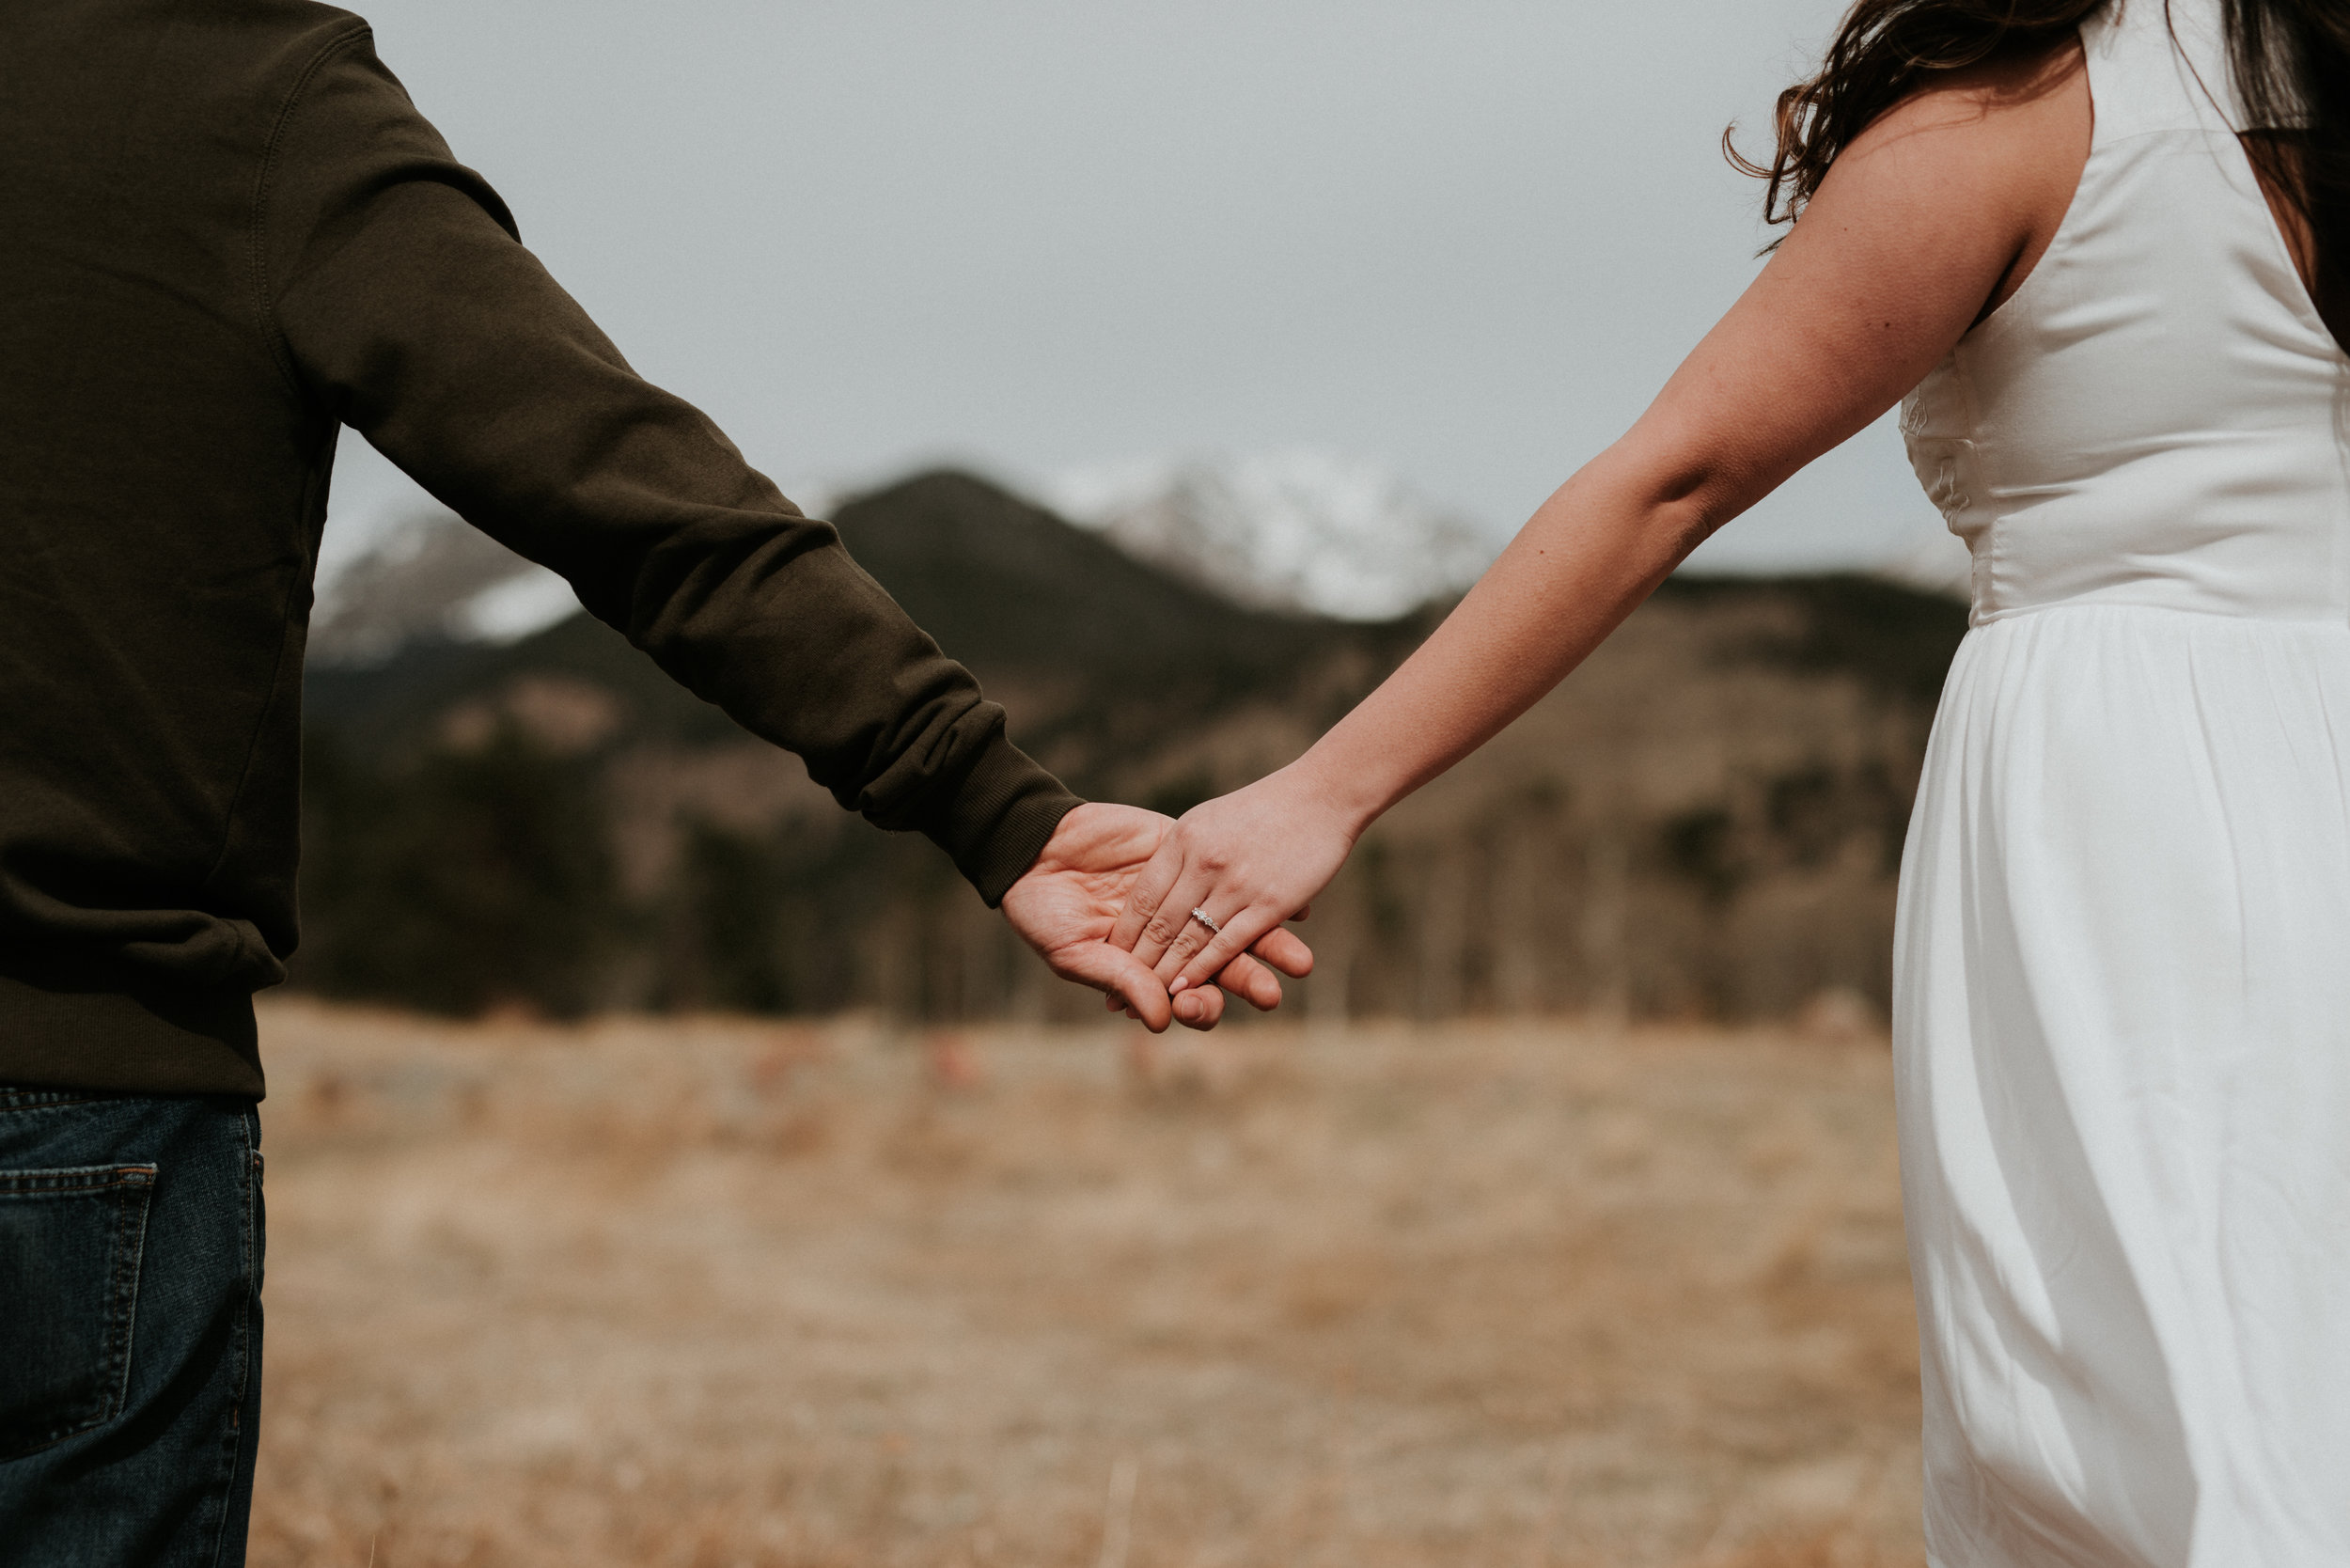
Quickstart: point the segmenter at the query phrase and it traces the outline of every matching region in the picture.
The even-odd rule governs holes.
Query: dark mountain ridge
[[[875,832],[837,810],[787,756],[750,739],[597,621],[577,616],[508,647],[422,641],[372,666],[315,666],[306,705],[313,732],[302,984],[460,1011],[512,1000],[558,1011],[613,1004],[811,1011],[870,1004],[936,1017],[1067,1007],[924,844]],[[1580,672],[1498,741],[1383,822],[1316,917],[1325,971],[1307,988],[1321,1011],[1438,1012],[1606,1007],[1737,1015],[1781,1010],[1827,986],[1883,999],[1892,868],[1934,701],[1966,616],[1957,604],[1862,576],[1673,580]],[[1420,641],[1437,611],[1370,625],[1244,608],[1130,557],[1096,536],[967,474],[925,473],[842,506],[837,521],[854,556],[1010,711],[1013,736],[1084,792],[1179,809],[1293,758]]]

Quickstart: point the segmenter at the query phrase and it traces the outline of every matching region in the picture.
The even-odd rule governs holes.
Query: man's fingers
[[[1156,976],[1131,954],[1098,941],[1088,941],[1058,950],[1050,956],[1051,966],[1064,978],[1111,993],[1111,1008],[1121,1006],[1132,1011],[1154,1033],[1165,1031],[1172,1018],[1169,996]]]
[[[1239,996],[1260,1011],[1269,1011],[1277,1008],[1283,996],[1279,980],[1268,968],[1246,952],[1236,957],[1214,976],[1214,986],[1193,987],[1175,996],[1179,1009],[1183,997],[1219,988]]]
[[[1281,972],[1293,978],[1304,978],[1312,972],[1314,959],[1311,949],[1301,937],[1282,927],[1276,926],[1251,945],[1249,952]]]
[[[1170,999],[1155,975],[1129,955],[1108,948],[1107,952],[1116,955],[1111,982],[1127,1006],[1152,1033],[1163,1032],[1169,1025],[1172,1015]]]
[[[1214,986],[1202,986],[1174,999],[1172,1009],[1174,1020],[1187,1027],[1203,1031],[1214,1028],[1222,1017],[1225,1006],[1223,993]]]
[[[1244,954],[1217,977],[1218,985],[1238,994],[1260,1011],[1271,1011],[1278,1005],[1281,994],[1278,980],[1261,965]],[[1170,1005],[1174,1022],[1200,1030],[1214,1028],[1226,1010],[1222,994],[1216,987],[1202,986],[1173,999]],[[1128,996],[1113,989],[1104,995],[1106,1011],[1141,1021],[1142,1016]]]

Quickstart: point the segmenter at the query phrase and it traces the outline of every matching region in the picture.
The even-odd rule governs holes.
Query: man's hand
[[[1109,993],[1155,1033],[1176,1021],[1197,1028],[1212,1028],[1223,1014],[1223,995],[1201,985],[1172,999],[1150,965],[1107,941],[1135,877],[1157,850],[1173,821],[1161,814],[1128,806],[1089,802],[1066,815],[1032,868],[1006,892],[1001,909],[1013,929],[1061,977]],[[1280,982],[1266,965],[1296,978],[1310,972],[1313,955],[1294,934],[1277,926],[1246,951],[1235,954],[1214,978],[1216,984],[1266,1011],[1281,999]]]

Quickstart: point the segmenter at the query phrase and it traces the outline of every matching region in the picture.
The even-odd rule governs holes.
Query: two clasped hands
[[[1313,967],[1310,949],[1282,922],[1305,915],[1308,902],[1336,872],[1353,840],[1324,823],[1250,844],[1246,825],[1271,814],[1253,798],[1270,780],[1196,809],[1180,822],[1140,808],[1104,803],[1083,804],[1066,816],[1029,872],[1004,896],[1007,919],[1059,976],[1106,992],[1108,1004],[1159,1032],[1174,1022],[1198,1029],[1213,1028],[1223,1015],[1226,992],[1267,1011],[1282,1000],[1279,975],[1303,978]]]

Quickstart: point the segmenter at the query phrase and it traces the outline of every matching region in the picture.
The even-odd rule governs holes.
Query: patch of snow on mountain
[[[1267,608],[1304,609],[1355,621],[1389,619],[1467,587],[1497,553],[1498,541],[1472,522],[1427,498],[1395,475],[1372,463],[1315,450],[1294,450],[1235,459],[1196,458],[1135,462],[1070,471],[1046,485],[1047,504],[1140,557],[1241,602]]]
[[[452,609],[449,623],[452,634],[462,640],[478,640],[500,645],[518,641],[583,611],[572,583],[550,569],[533,564],[484,588]]]
[[[516,555],[444,510],[419,510],[373,523],[357,548],[347,548],[330,570],[322,563],[310,635],[310,653],[322,662],[368,664],[389,658],[410,641],[436,637],[499,643],[518,640],[579,611],[577,600],[564,578]]]

